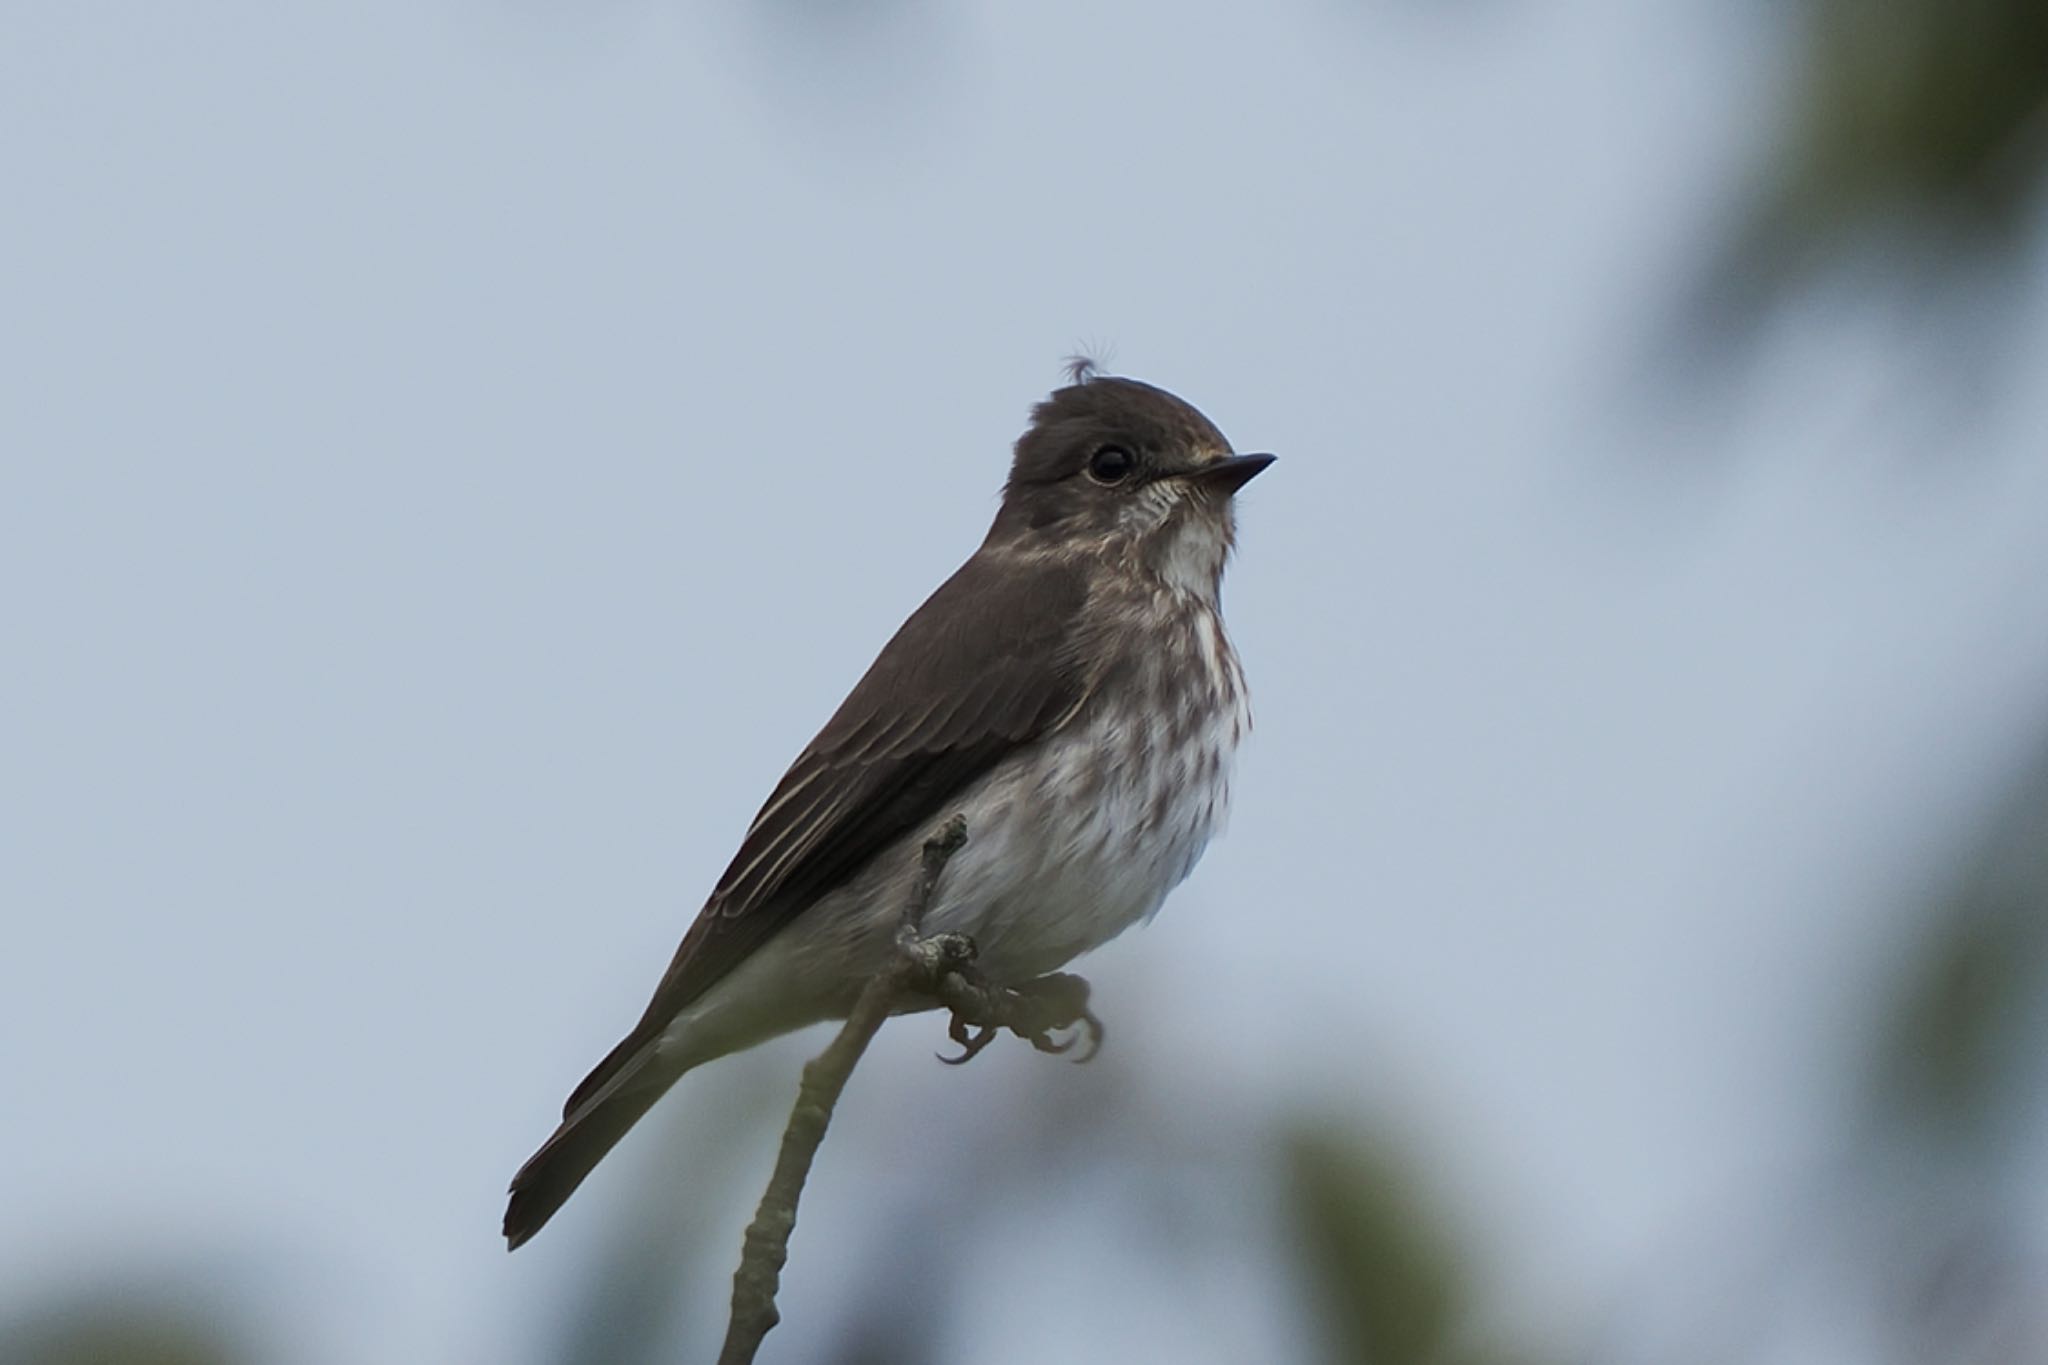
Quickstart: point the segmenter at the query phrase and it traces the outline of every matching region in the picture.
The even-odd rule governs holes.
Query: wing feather
[[[985,552],[970,559],[906,621],[840,707],[771,793],[682,943],[638,1025],[571,1095],[564,1114],[572,1112],[680,1012],[821,897],[855,875],[876,854],[939,813],[945,802],[1015,749],[1035,741],[1068,719],[1088,690],[1078,628],[1087,586],[1077,567],[995,560]]]

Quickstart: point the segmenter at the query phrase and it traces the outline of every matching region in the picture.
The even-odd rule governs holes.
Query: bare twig
[[[975,944],[965,934],[923,935],[922,923],[946,864],[967,842],[965,819],[955,814],[923,847],[920,873],[898,924],[894,962],[865,986],[839,1033],[825,1050],[806,1065],[773,1172],[743,1241],[742,1257],[734,1278],[731,1317],[718,1365],[748,1365],[780,1317],[775,1300],[801,1193],[837,1102],[858,1061],[886,1018],[902,1006],[940,1003],[954,1014],[948,1032],[964,1051],[952,1063],[969,1061],[1004,1028],[1016,1033],[1044,1052],[1065,1052],[1074,1044],[1052,1035],[1076,1025],[1088,1032],[1089,1045],[1079,1059],[1086,1061],[1100,1045],[1103,1027],[1087,1007],[1088,983],[1076,976],[1056,973],[1016,987],[995,986],[974,970]]]
[[[956,814],[924,847],[920,871],[897,932],[898,955],[894,963],[865,986],[841,1030],[825,1051],[805,1065],[798,1096],[782,1139],[776,1165],[743,1241],[742,1259],[735,1275],[728,1332],[719,1359],[720,1365],[743,1365],[754,1360],[759,1344],[780,1319],[775,1300],[802,1189],[835,1107],[856,1063],[906,990],[918,980],[930,978],[920,926],[947,861],[966,843],[965,820]]]

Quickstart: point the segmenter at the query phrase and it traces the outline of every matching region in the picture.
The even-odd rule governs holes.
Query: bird
[[[512,1250],[531,1239],[653,1104],[692,1068],[810,1024],[843,1017],[894,950],[893,930],[935,824],[958,814],[969,832],[925,910],[926,932],[966,934],[986,980],[1021,983],[1048,974],[1152,915],[1191,871],[1227,815],[1234,757],[1252,724],[1245,676],[1220,615],[1221,580],[1235,543],[1235,494],[1276,457],[1237,453],[1210,419],[1171,392],[1079,359],[1032,414],[1014,449],[998,510],[981,546],[909,617],[767,798],[686,934],[639,1021],[570,1094],[559,1125],[512,1179],[502,1232]]]

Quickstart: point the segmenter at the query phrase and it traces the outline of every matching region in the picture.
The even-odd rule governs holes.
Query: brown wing
[[[1078,572],[1062,566],[993,561],[977,553],[910,617],[770,796],[681,945],[641,1021],[569,1097],[564,1116],[572,1112],[669,1021],[820,897],[844,883],[880,850],[939,814],[944,803],[1009,752],[1047,733],[1074,710],[1085,689],[1075,636],[1086,585]]]

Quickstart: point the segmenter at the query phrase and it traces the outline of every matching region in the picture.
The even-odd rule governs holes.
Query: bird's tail
[[[595,1093],[572,1107],[559,1126],[513,1177],[502,1229],[510,1249],[516,1250],[546,1224],[609,1151],[678,1078],[680,1072],[655,1078],[636,1074],[651,1069],[645,1055],[622,1069]]]

